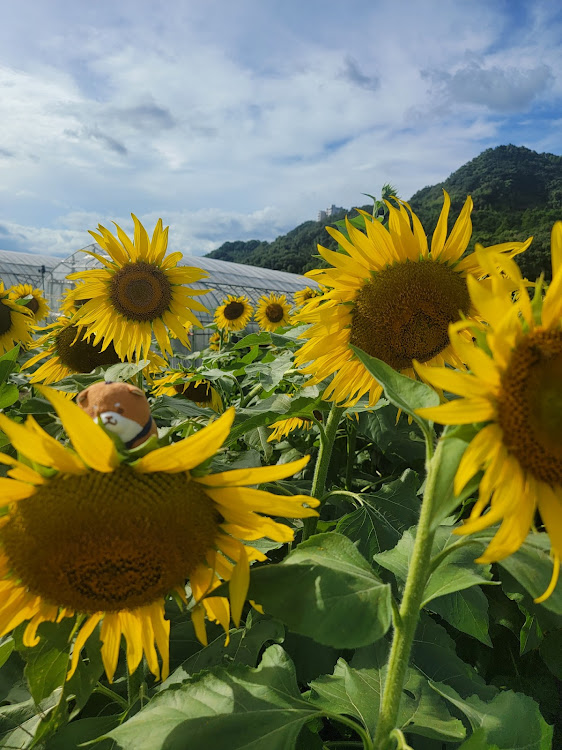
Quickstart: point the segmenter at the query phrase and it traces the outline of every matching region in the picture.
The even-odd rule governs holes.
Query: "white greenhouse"
[[[303,276],[281,271],[224,261],[205,257],[184,255],[179,265],[199,267],[209,274],[207,278],[193,284],[194,288],[211,290],[200,299],[211,312],[197,314],[203,325],[211,324],[215,309],[227,295],[246,295],[254,306],[262,295],[274,292],[286,295],[289,303],[293,304],[293,295],[297,291],[316,284]],[[101,267],[101,262],[82,251],[90,251],[108,257],[96,242],[64,259],[48,256],[0,250],[0,276],[6,287],[22,283],[28,283],[44,290],[52,312],[56,315],[65,290],[73,287],[74,283],[66,279],[67,275],[78,271]],[[206,345],[210,333],[194,331],[193,347],[195,351]]]

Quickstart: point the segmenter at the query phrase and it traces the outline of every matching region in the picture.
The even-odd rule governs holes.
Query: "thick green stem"
[[[263,390],[263,386],[259,383],[255,386],[254,386],[246,396],[241,398],[239,408],[243,408],[247,406],[253,398],[257,395]]]
[[[352,487],[354,469],[356,462],[356,449],[357,427],[356,422],[348,420],[347,451],[347,455],[346,476],[345,480],[346,490],[351,491]]]
[[[325,493],[326,480],[335,439],[341,416],[345,408],[340,407],[333,403],[327,420],[324,432],[324,438],[321,442],[317,458],[311,491],[311,496],[318,499],[322,499]],[[306,540],[315,533],[318,521],[318,517],[304,518],[302,541]]]
[[[433,512],[435,487],[441,458],[442,450],[440,442],[433,456],[431,442],[428,441],[428,476],[411,560],[408,571],[402,600],[399,611],[400,616],[395,625],[387,672],[374,743],[375,750],[386,750],[390,747],[392,730],[395,730],[401,697],[409,664],[413,641],[418,622],[425,587],[430,573],[431,553],[435,532],[431,530],[431,521]]]

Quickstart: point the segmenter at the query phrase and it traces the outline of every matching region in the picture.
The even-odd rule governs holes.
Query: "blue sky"
[[[151,228],[160,216],[170,227],[170,248],[202,255],[228,239],[272,239],[333,203],[347,207],[363,203],[363,193],[378,193],[384,182],[392,182],[406,199],[418,189],[441,180],[486,148],[508,143],[562,155],[562,19],[557,2],[412,0],[393,3],[364,0],[333,2],[310,0],[95,0],[23,0],[5,5],[0,30],[0,248],[65,256],[89,243],[88,230],[115,220],[129,230],[131,210]]]

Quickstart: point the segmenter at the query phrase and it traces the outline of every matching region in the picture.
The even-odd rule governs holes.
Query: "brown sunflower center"
[[[186,473],[171,474],[167,473],[137,474],[131,467],[122,466],[112,473],[89,472],[79,476],[58,477],[39,487],[34,495],[15,504],[8,522],[0,528],[0,539],[13,573],[29,591],[49,603],[85,613],[131,609],[152,603],[183,584],[213,546],[221,518],[212,501],[198,484],[189,479]]]
[[[271,303],[267,305],[265,310],[265,314],[268,320],[273,323],[279,323],[283,318],[284,314],[284,310],[282,306],[278,303]]]
[[[12,325],[12,321],[11,312],[10,308],[6,305],[0,300],[0,336],[6,333],[11,329]]]
[[[73,372],[82,373],[88,373],[100,366],[115,364],[120,360],[112,344],[107,347],[103,352],[101,351],[102,343],[94,345],[84,339],[84,330],[80,331],[77,326],[68,326],[57,334],[55,342],[55,350],[62,364],[70,368]]]
[[[29,309],[34,315],[38,312],[39,308],[39,304],[38,300],[34,297],[30,297],[32,298],[25,302],[25,307]]]
[[[236,320],[244,314],[245,310],[245,306],[242,302],[236,301],[232,301],[227,304],[224,309],[224,317],[228,320]]]
[[[110,298],[116,310],[129,320],[140,321],[150,321],[160,317],[169,309],[172,298],[172,286],[166,275],[160,268],[145,262],[138,261],[123,266],[113,276],[110,285]]]
[[[535,330],[518,344],[512,354],[507,368],[501,379],[501,389],[498,401],[498,421],[502,430],[506,447],[517,459],[521,466],[539,480],[554,485],[562,486],[562,331]]]
[[[194,402],[203,403],[211,403],[212,399],[212,394],[210,386],[208,383],[201,381],[197,382],[193,381],[188,383],[179,383],[174,385],[174,389],[177,393]]]
[[[459,318],[459,311],[467,314],[470,308],[470,300],[465,278],[449,266],[433,261],[425,260],[397,264],[378,272],[359,290],[353,306],[350,343],[399,370],[412,366],[413,359],[426,363],[449,346],[448,325]]]

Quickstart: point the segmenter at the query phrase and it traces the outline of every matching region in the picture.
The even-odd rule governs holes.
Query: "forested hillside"
[[[518,259],[523,272],[532,279],[544,271],[550,277],[550,233],[553,223],[562,218],[562,157],[546,153],[540,154],[526,148],[509,145],[487,150],[460,168],[442,183],[424,188],[413,195],[410,202],[429,234],[435,226],[442,204],[442,189],[448,190],[452,201],[451,218],[456,218],[468,194],[474,200],[473,231],[469,249],[477,242],[487,245],[514,240],[523,240],[533,234],[534,240],[529,250]],[[316,256],[318,243],[334,249],[335,243],[325,230],[326,222],[307,221],[271,242],[257,240],[228,242],[210,253],[209,257],[297,273],[301,273],[324,264]]]

